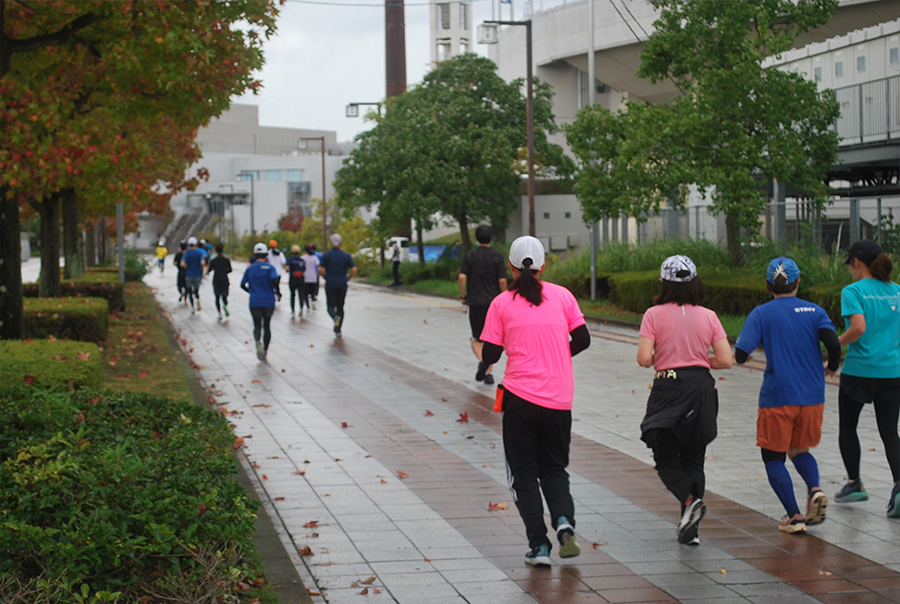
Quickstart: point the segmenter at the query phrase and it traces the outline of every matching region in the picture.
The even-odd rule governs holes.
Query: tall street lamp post
[[[527,122],[527,153],[528,175],[528,188],[527,192],[529,212],[528,231],[529,236],[535,236],[535,202],[534,198],[535,190],[534,159],[534,113],[533,80],[532,39],[532,23],[530,19],[523,21],[503,21],[499,20],[485,21],[483,25],[479,26],[479,43],[486,44],[496,44],[499,40],[497,32],[497,26],[502,25],[526,26],[526,50],[527,72],[526,84],[527,92],[526,102]]]
[[[325,159],[326,155],[325,142],[325,136],[320,137],[312,137],[300,138],[298,141],[298,149],[304,150],[307,149],[309,141],[321,141],[322,170],[322,205],[323,251],[328,249],[327,232],[326,177],[326,172]]]
[[[353,103],[349,103],[346,107],[346,117],[350,118],[354,118],[359,117],[359,106],[376,106],[380,116],[381,110],[382,102],[355,102]]]

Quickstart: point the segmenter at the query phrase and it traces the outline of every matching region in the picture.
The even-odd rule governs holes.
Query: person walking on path
[[[392,274],[393,278],[392,287],[397,287],[401,285],[399,272],[400,268],[400,247],[397,242],[392,240],[390,243],[391,252]]]
[[[699,544],[698,526],[707,509],[703,500],[705,489],[704,463],[706,447],[716,436],[717,428],[718,398],[716,383],[709,370],[731,368],[733,355],[724,330],[715,312],[702,306],[706,294],[693,261],[684,254],[668,257],[661,265],[661,292],[653,300],[655,304],[644,313],[640,329],[637,362],[641,367],[654,367],[656,372],[641,429],[641,439],[652,449],[658,475],[667,488],[681,503],[681,516],[676,533],[678,542],[691,545]],[[709,347],[713,347],[714,357],[709,357]]]
[[[464,256],[458,279],[461,303],[466,306],[471,330],[471,346],[474,354],[479,361],[475,379],[489,385],[494,383],[490,363],[485,363],[482,356],[483,343],[481,337],[486,315],[493,299],[507,288],[507,275],[506,264],[501,253],[489,246],[494,232],[489,225],[481,225],[476,228],[475,236],[479,246],[472,249]]]
[[[303,314],[304,283],[306,266],[304,260],[301,256],[301,249],[299,245],[293,245],[291,248],[291,256],[286,263],[286,270],[289,276],[290,304],[292,318],[295,314],[295,296],[297,299],[299,315],[301,318]]]
[[[175,254],[174,261],[177,271],[176,283],[179,294],[179,302],[183,301],[186,306],[187,303],[186,283],[185,270],[181,264],[181,260],[184,253],[187,249],[187,241],[181,241],[179,245],[179,251]]]
[[[848,329],[840,336],[840,345],[848,345],[848,351],[841,371],[839,393],[839,446],[849,481],[834,497],[837,502],[845,503],[868,500],[868,495],[860,479],[860,444],[857,432],[859,416],[865,404],[872,402],[879,431],[894,483],[887,506],[887,517],[900,518],[900,437],[897,432],[900,413],[900,285],[891,281],[893,263],[876,242],[866,239],[855,242],[849,249],[847,263],[854,282],[843,289],[841,296],[841,314]]]
[[[275,288],[276,301],[280,302],[282,298],[280,287],[281,278],[285,272],[285,266],[287,262],[284,254],[277,246],[277,241],[273,239],[269,241],[269,248],[267,254],[267,262],[272,265],[275,269],[277,277]]]
[[[254,339],[256,347],[257,356],[260,361],[265,361],[271,338],[270,324],[275,305],[275,293],[278,279],[274,267],[267,260],[267,249],[265,244],[261,242],[254,246],[253,251],[256,260],[245,270],[240,287],[250,294],[249,305],[254,327]]]
[[[224,254],[224,245],[218,242],[215,246],[215,250],[217,254],[209,263],[207,269],[207,274],[213,272],[213,287],[215,298],[215,304],[219,320],[223,319],[223,311],[226,318],[230,315],[227,305],[228,304],[229,282],[228,274],[232,272],[231,262]]]
[[[188,248],[182,256],[181,265],[185,270],[185,281],[187,298],[191,306],[191,311],[193,315],[195,311],[194,299],[196,298],[196,311],[202,310],[199,294],[200,285],[203,274],[203,269],[206,263],[204,252],[197,248],[198,243],[195,237],[188,238]]]
[[[766,282],[767,290],[774,295],[774,299],[753,309],[745,321],[735,347],[735,360],[740,364],[745,363],[753,351],[762,344],[766,358],[766,367],[760,392],[757,425],[757,440],[770,484],[787,513],[779,524],[779,530],[788,533],[806,533],[806,526],[824,523],[828,498],[820,487],[818,464],[809,449],[818,445],[821,439],[825,394],[825,374],[833,375],[840,365],[841,347],[832,322],[824,309],[812,303],[797,298],[801,270],[791,258],[779,257],[771,261],[767,269]],[[794,492],[793,482],[784,463],[789,458],[807,486],[807,509],[805,517],[800,511]],[[823,369],[820,340],[828,352],[827,368]]]
[[[168,250],[165,246],[164,240],[160,240],[158,243],[158,247],[156,248],[155,253],[158,259],[158,266],[160,273],[164,273],[165,259],[168,253]]]
[[[508,358],[503,380],[497,391],[497,411],[502,411],[503,444],[511,493],[526,529],[530,549],[525,556],[525,563],[535,566],[549,566],[552,546],[544,520],[542,496],[546,499],[563,558],[576,556],[581,552],[574,535],[575,513],[567,470],[571,438],[572,406],[574,394],[573,356],[590,346],[590,336],[575,297],[564,287],[540,281],[539,276],[546,266],[543,246],[535,237],[525,236],[514,240],[509,253],[509,262],[514,278],[511,288],[492,299],[481,334],[483,342],[482,358],[489,364],[497,362],[504,350]]]
[[[315,308],[315,302],[318,291],[318,278],[319,280],[318,268],[320,262],[318,256],[313,253],[313,248],[310,244],[305,247],[305,253],[302,257],[305,264],[303,297],[301,301],[301,309],[304,301],[308,311]]]
[[[334,321],[334,332],[337,336],[341,336],[341,330],[344,317],[344,305],[349,279],[355,276],[357,272],[357,268],[351,256],[341,249],[342,239],[340,234],[335,233],[330,236],[332,249],[323,255],[318,270],[320,275],[324,276],[326,299],[329,315]]]

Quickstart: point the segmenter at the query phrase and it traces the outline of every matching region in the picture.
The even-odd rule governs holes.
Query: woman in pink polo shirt
[[[551,546],[543,516],[542,492],[548,504],[552,522],[560,544],[560,558],[576,556],[581,552],[574,536],[574,504],[571,496],[567,470],[571,432],[571,413],[574,390],[572,356],[589,347],[590,339],[583,315],[573,295],[566,288],[550,283],[543,283],[538,277],[546,266],[543,246],[535,237],[525,236],[514,240],[509,253],[509,263],[514,279],[508,290],[495,297],[489,308],[481,338],[484,343],[482,357],[487,364],[497,363],[504,349],[508,358],[502,384],[498,388],[498,399],[503,411],[503,442],[512,495],[525,525],[530,548],[524,562],[534,566],[549,566]]]
[[[702,306],[705,292],[693,261],[686,256],[676,255],[666,259],[661,266],[661,293],[652,300],[657,304],[646,311],[641,323],[637,361],[643,367],[654,367],[656,371],[645,417],[641,425],[642,439],[653,451],[657,472],[664,484],[680,502],[682,513],[676,534],[680,544],[699,545],[698,524],[707,510],[702,500],[705,488],[704,462],[706,447],[716,436],[718,403],[716,383],[709,370],[731,368],[733,360],[732,351],[724,330],[715,312]],[[709,357],[710,345],[715,356]]]

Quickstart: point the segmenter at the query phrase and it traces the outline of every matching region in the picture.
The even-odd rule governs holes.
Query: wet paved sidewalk
[[[492,411],[493,388],[474,382],[475,361],[468,344],[468,320],[455,301],[400,294],[355,283],[348,293],[343,338],[335,339],[324,305],[301,320],[291,319],[287,296],[276,309],[268,364],[256,360],[246,294],[237,287],[244,265],[235,261],[229,320],[217,322],[209,280],[202,283],[203,310],[195,315],[177,302],[174,271],[147,276],[207,389],[243,439],[242,458],[302,577],[318,602],[485,603],[555,602],[859,603],[900,601],[900,522],[884,518],[891,480],[870,408],[860,421],[863,475],[871,500],[854,505],[829,504],[828,521],[803,536],[780,534],[776,525],[783,512],[768,484],[755,440],[756,397],[763,373],[742,368],[715,372],[720,390],[719,438],[708,449],[708,514],[700,526],[701,546],[682,546],[674,540],[679,506],[657,478],[648,452],[638,435],[652,371],[635,365],[635,331],[595,325],[592,347],[575,358],[576,390],[570,470],[581,556],[563,561],[555,556],[552,569],[534,569],[523,564],[527,541],[506,484],[499,415]],[[830,497],[845,480],[837,446],[837,390],[829,386],[823,442],[814,452],[820,463],[823,487]],[[800,478],[792,471],[798,496],[802,501]],[[494,370],[502,377],[503,361]]]

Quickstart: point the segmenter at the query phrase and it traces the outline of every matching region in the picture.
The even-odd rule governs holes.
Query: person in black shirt
[[[223,311],[226,317],[230,316],[227,306],[227,300],[229,288],[229,282],[228,275],[232,270],[230,260],[223,254],[224,248],[223,243],[216,243],[215,248],[217,256],[208,263],[207,274],[213,273],[213,286],[215,297],[215,304],[218,314],[218,319],[221,320]]]
[[[285,266],[289,279],[291,317],[295,316],[295,297],[299,305],[298,311],[299,317],[303,317],[303,301],[305,296],[304,287],[304,278],[306,267],[306,262],[301,256],[301,249],[299,245],[293,245],[291,248],[291,257],[287,259]]]
[[[187,241],[182,240],[179,245],[179,249],[174,258],[174,263],[177,268],[177,288],[179,292],[179,302],[183,301],[187,305],[186,286],[186,270],[181,265],[182,254],[187,250]]]
[[[472,335],[471,342],[472,349],[479,363],[475,379],[489,385],[495,383],[491,372],[491,365],[486,364],[482,358],[483,343],[480,338],[489,306],[494,298],[507,288],[506,262],[501,253],[489,246],[494,233],[489,225],[480,225],[474,233],[479,245],[464,256],[459,277],[460,296],[462,304],[467,306]]]

